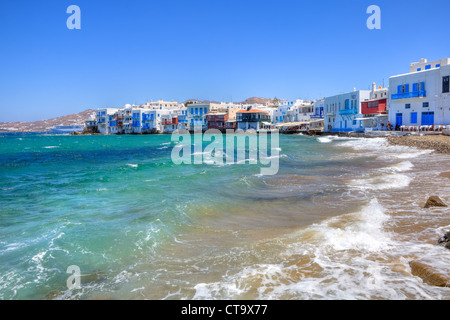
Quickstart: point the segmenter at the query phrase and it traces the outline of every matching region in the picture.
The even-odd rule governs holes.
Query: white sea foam
[[[127,166],[134,168],[138,168],[138,164],[127,164]]]
[[[322,143],[331,143],[333,141],[333,137],[331,136],[324,136],[326,137],[321,137],[317,138],[318,141]]]
[[[245,267],[239,272],[224,276],[222,280],[210,283],[200,283],[196,285],[194,299],[203,299],[240,298],[253,289],[257,290],[259,299],[281,299],[294,296],[300,299],[369,299],[375,296],[397,299],[403,298],[402,294],[397,292],[389,282],[389,271],[372,257],[383,254],[394,247],[391,235],[384,230],[384,225],[390,218],[377,200],[373,199],[368,205],[357,212],[328,219],[318,224],[313,225],[292,236],[300,240],[286,246],[286,251],[280,253],[279,263],[261,264]],[[291,256],[310,257],[305,263],[291,264],[284,263]],[[311,273],[311,267],[316,271]]]
[[[373,177],[357,179],[352,180],[350,186],[363,190],[376,190],[397,189],[404,188],[410,185],[411,179],[410,177],[404,174],[384,174],[380,175],[377,175]]]
[[[414,166],[411,162],[406,160],[398,163],[391,166],[380,169],[383,171],[389,171],[402,172],[411,170]]]
[[[414,147],[394,145],[392,145],[384,138],[354,138],[349,140],[340,142],[339,145],[345,147],[350,147],[358,151],[363,151],[367,154],[379,155],[383,159],[388,159],[392,158],[405,159],[413,158],[431,153],[434,150],[421,150]]]
[[[60,146],[46,146],[42,148],[49,149],[60,148],[58,147]]]

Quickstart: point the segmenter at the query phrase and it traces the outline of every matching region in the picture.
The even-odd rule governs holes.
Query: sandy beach
[[[431,149],[438,153],[446,154],[450,154],[450,136],[440,135],[426,135],[422,136],[403,136],[387,137],[389,142],[394,145],[401,145],[419,148],[420,149]]]

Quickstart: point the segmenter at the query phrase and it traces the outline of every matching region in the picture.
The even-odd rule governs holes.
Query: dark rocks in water
[[[427,284],[432,286],[445,287],[450,287],[449,276],[440,272],[438,269],[420,260],[414,260],[409,263],[412,274],[419,277]]]
[[[447,207],[447,205],[437,196],[431,196],[427,201],[424,207],[424,208],[437,207]]]
[[[438,244],[445,247],[445,248],[450,249],[450,231],[449,231],[438,240]]]

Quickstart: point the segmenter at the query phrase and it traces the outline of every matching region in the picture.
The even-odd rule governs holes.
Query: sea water
[[[409,261],[426,258],[438,264],[448,262],[450,252],[435,243],[450,228],[449,208],[422,209],[427,196],[436,194],[450,203],[450,183],[438,174],[442,171],[450,171],[447,155],[434,154],[430,151],[390,145],[382,138],[366,139],[362,138],[312,137],[297,135],[279,136],[279,172],[273,176],[260,175],[260,166],[241,162],[229,165],[200,164],[194,165],[175,165],[171,159],[171,152],[175,144],[169,135],[116,136],[6,135],[0,137],[0,299],[450,299],[448,288],[431,287],[410,273]],[[81,272],[80,289],[67,288],[68,266],[77,266]]]

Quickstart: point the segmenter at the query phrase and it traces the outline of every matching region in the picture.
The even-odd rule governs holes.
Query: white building
[[[324,128],[325,132],[339,132],[362,131],[363,129],[361,123],[358,119],[362,118],[361,109],[361,102],[369,100],[371,91],[367,90],[361,90],[357,91],[356,88],[354,91],[324,98],[325,114]]]
[[[402,126],[427,126],[446,125],[450,124],[450,98],[449,87],[450,65],[450,58],[429,62],[425,58],[410,65],[410,73],[394,76],[389,79],[390,95],[389,106],[389,120],[393,126],[398,128]]]
[[[324,119],[325,106],[324,99],[319,99],[321,100],[316,100],[313,104],[314,113],[313,114],[311,117],[311,119]]]
[[[211,103],[202,104],[204,103],[199,103],[197,104],[188,104],[187,107],[187,119],[188,123],[187,123],[190,130],[194,130],[195,126],[204,130],[207,129],[206,115],[207,115],[211,107]]]
[[[105,134],[109,134],[110,133],[109,128],[109,123],[117,109],[113,108],[102,108],[97,110],[97,124],[99,133]]]

